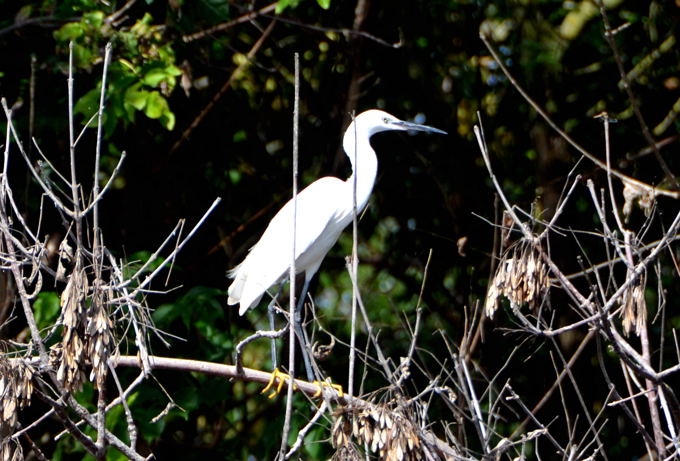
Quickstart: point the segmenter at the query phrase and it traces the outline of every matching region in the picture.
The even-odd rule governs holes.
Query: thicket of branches
[[[98,459],[148,459],[167,456],[153,445],[165,433],[185,435],[172,424],[191,413],[192,399],[181,394],[180,385],[166,392],[167,381],[195,381],[204,401],[239,401],[228,412],[204,415],[204,446],[217,447],[221,438],[249,438],[265,444],[270,457],[287,458],[468,460],[479,459],[616,459],[634,456],[662,459],[680,458],[680,402],[676,394],[680,361],[673,287],[678,276],[677,239],[680,222],[678,180],[659,149],[675,140],[657,142],[642,113],[631,81],[638,75],[626,70],[616,39],[621,30],[611,27],[603,6],[600,24],[646,149],[636,155],[652,158],[663,179],[651,185],[644,176],[626,171],[612,155],[614,116],[606,112],[597,113],[599,149],[578,145],[579,133],[563,129],[507,69],[508,58],[496,50],[497,30],[482,27],[480,39],[488,51],[487,69],[506,82],[533,109],[530,114],[553,131],[551,149],[574,152],[575,159],[553,199],[526,205],[515,199],[496,163],[505,152],[488,116],[478,113],[473,131],[478,155],[496,199],[495,214],[477,216],[495,236],[493,244],[481,251],[490,255],[485,293],[460,302],[429,297],[432,250],[424,260],[411,310],[399,312],[401,329],[386,329],[373,295],[362,287],[363,262],[356,231],[344,268],[352,295],[340,321],[309,307],[305,327],[310,332],[315,368],[323,385],[273,376],[270,368],[252,369],[268,352],[270,331],[257,331],[252,342],[241,342],[251,333],[239,328],[210,336],[221,349],[243,352],[244,370],[212,357],[180,358],[161,345],[180,342],[181,332],[158,330],[155,325],[177,309],[227,308],[223,288],[207,294],[199,289],[185,305],[154,304],[156,297],[174,291],[183,281],[169,281],[177,257],[220,202],[196,203],[193,222],[160,223],[145,232],[158,235],[158,247],[139,260],[125,257],[125,249],[108,247],[100,209],[127,158],[123,153],[112,166],[102,167],[109,107],[110,46],[103,55],[101,85],[87,95],[93,106],[75,104],[73,66],[69,67],[66,102],[69,158],[64,169],[53,161],[49,148],[16,129],[12,110],[3,98],[6,127],[0,183],[0,290],[5,326],[25,325],[13,338],[3,338],[0,370],[0,459],[59,459],[76,456]],[[25,176],[42,194],[37,212],[15,198],[20,194],[12,179]],[[454,333],[425,320],[430,312],[462,311],[462,329]],[[44,236],[43,222],[55,215],[61,224],[61,237]],[[160,103],[163,124],[174,124],[174,116]],[[264,436],[257,425],[274,411]],[[82,128],[73,115],[89,109]],[[463,238],[457,242],[459,254],[469,250]],[[281,301],[282,327],[289,306]],[[339,276],[323,286],[343,283]],[[227,457],[220,449],[209,455]],[[285,361],[284,368],[301,368]],[[262,40],[272,31],[264,27]]]

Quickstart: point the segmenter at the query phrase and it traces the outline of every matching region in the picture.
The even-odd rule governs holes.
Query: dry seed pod
[[[505,296],[509,301],[514,309],[526,304],[534,310],[542,300],[549,288],[549,276],[547,266],[542,260],[540,252],[533,246],[539,243],[522,239],[509,248],[503,255],[489,286],[485,302],[485,310],[487,317],[493,317],[497,309],[500,298]]]
[[[625,334],[628,335],[633,328],[635,329],[635,334],[639,336],[641,334],[646,322],[647,309],[644,294],[646,283],[646,272],[643,272],[636,280],[629,285],[622,295],[621,306],[622,323]],[[633,275],[629,273],[627,279]]]

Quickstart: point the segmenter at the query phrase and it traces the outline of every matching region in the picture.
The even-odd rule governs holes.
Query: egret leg
[[[302,314],[305,300],[308,290],[310,281],[306,276],[301,293],[296,306],[295,315],[294,319],[293,319],[295,331],[299,342],[306,370],[308,381],[313,382],[315,378],[310,356],[308,350],[308,341],[305,333],[302,327]]]
[[[275,323],[275,319],[276,303],[279,296],[283,288],[283,281],[279,286],[279,287],[276,293],[271,301],[268,306],[268,314],[270,329],[272,331],[276,331]],[[277,362],[276,339],[272,337],[271,340],[271,353],[272,365],[275,370],[278,367]]]

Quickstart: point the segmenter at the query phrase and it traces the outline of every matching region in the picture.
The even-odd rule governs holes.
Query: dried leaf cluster
[[[22,361],[14,360],[9,360],[0,354],[0,434],[6,437],[8,429],[10,432],[17,421],[18,410],[27,406],[30,404],[33,387],[32,381],[33,373],[32,368]]]
[[[113,337],[113,324],[108,312],[108,308],[114,296],[111,288],[104,284],[100,278],[94,278],[93,283],[89,282],[87,273],[83,266],[82,251],[75,251],[75,264],[69,276],[65,276],[64,262],[70,260],[68,245],[61,244],[61,250],[59,271],[67,280],[67,284],[60,297],[63,320],[62,341],[54,351],[53,356],[56,360],[57,378],[64,387],[71,392],[79,390],[85,378],[86,369],[90,366],[89,380],[97,382],[99,387],[103,385],[107,375],[107,361],[112,353]]]
[[[534,309],[540,304],[547,293],[550,286],[550,281],[548,268],[542,260],[540,252],[534,247],[540,243],[527,239],[521,239],[509,248],[503,255],[488,289],[485,304],[485,312],[488,317],[493,317],[498,307],[500,297],[508,298],[513,309],[516,309],[525,304]]]
[[[23,460],[23,452],[20,444],[9,438],[14,432],[18,420],[19,410],[30,405],[33,388],[32,380],[34,372],[30,366],[19,360],[11,360],[0,354],[0,461],[6,461]]]
[[[356,446],[363,446],[368,452],[377,454],[380,460],[411,461],[425,459],[421,447],[418,427],[409,414],[402,406],[382,404],[369,404],[361,408],[353,407],[345,407],[339,410],[332,429],[332,442],[336,451],[333,460],[364,460]]]
[[[20,461],[24,459],[23,455],[23,451],[21,445],[17,442],[5,437],[0,440],[0,461]]]
[[[636,184],[630,181],[624,181],[623,195],[624,201],[622,212],[626,219],[629,217],[632,212],[635,201],[648,218],[651,214],[656,197],[654,191],[648,188],[643,188]]]
[[[634,327],[635,334],[639,337],[645,327],[647,315],[647,307],[644,294],[646,285],[646,271],[636,277],[629,271],[627,279],[635,277],[625,290],[622,296],[621,307],[622,324],[624,332],[628,335]]]

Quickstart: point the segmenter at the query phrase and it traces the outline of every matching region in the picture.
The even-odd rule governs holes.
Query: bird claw
[[[329,378],[325,379],[327,380],[321,381],[316,380],[311,383],[318,386],[318,390],[312,395],[312,398],[317,398],[321,396],[324,387],[334,389],[340,398],[344,397],[344,392],[341,385],[337,384],[333,384]]]
[[[290,375],[282,372],[277,368],[272,371],[270,379],[266,386],[262,389],[261,394],[265,394],[269,392],[268,398],[271,399],[279,395],[286,381],[292,382],[293,390],[298,390],[298,387]],[[324,388],[333,389],[340,398],[344,397],[344,392],[341,385],[332,383],[330,378],[325,379],[327,380],[321,381],[316,380],[311,383],[319,388],[317,390],[312,396],[312,398],[317,398],[321,396]]]
[[[293,389],[297,391],[297,386],[294,382],[290,375],[282,372],[276,367],[271,373],[271,377],[269,381],[265,387],[261,392],[262,395],[270,391],[268,398],[272,399],[278,395],[282,389],[284,384],[287,380],[293,383]]]

